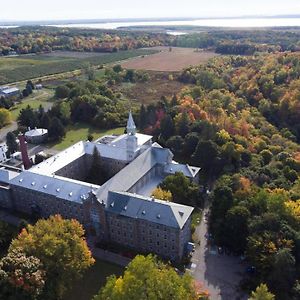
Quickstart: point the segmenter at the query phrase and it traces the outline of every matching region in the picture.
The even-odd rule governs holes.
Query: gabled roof
[[[126,217],[143,220],[162,225],[175,228],[182,229],[186,222],[190,216],[194,208],[192,207],[155,199],[125,192],[109,192],[107,204],[106,211]]]
[[[172,163],[166,165],[164,169],[164,172],[168,174],[174,174],[177,172],[182,172],[186,177],[193,178],[199,173],[200,169],[200,168],[188,165],[189,164],[180,164],[176,162],[173,161]]]

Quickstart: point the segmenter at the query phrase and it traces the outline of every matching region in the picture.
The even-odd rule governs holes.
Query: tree
[[[38,121],[37,114],[33,109],[32,107],[28,105],[26,108],[21,109],[21,110],[18,117],[18,121],[20,125],[33,128],[38,126]]]
[[[11,121],[11,114],[8,110],[4,108],[0,108],[0,128],[1,128],[10,123]]]
[[[296,279],[296,271],[295,258],[290,250],[292,249],[284,248],[278,251],[274,257],[274,260],[271,273],[269,279],[268,278],[269,285],[272,291],[274,291],[278,299],[287,299],[287,294],[291,291]]]
[[[161,121],[160,126],[161,133],[163,138],[167,140],[168,139],[174,134],[174,124],[172,119],[170,115],[166,115]]]
[[[175,135],[168,139],[168,141],[166,143],[167,148],[169,148],[173,153],[178,155],[182,153],[184,141],[182,137],[178,135]]]
[[[69,97],[70,91],[69,87],[65,86],[65,85],[61,86],[58,86],[55,91],[55,97],[61,99],[63,99]]]
[[[115,73],[119,73],[122,72],[123,69],[121,65],[119,64],[113,66],[113,70]]]
[[[16,138],[16,137],[13,132],[8,132],[6,136],[6,142],[8,149],[7,154],[8,158],[9,156],[17,151],[18,151],[18,144]]]
[[[50,139],[54,140],[58,140],[65,136],[65,129],[63,125],[60,120],[56,117],[54,117],[51,121],[48,130],[48,134]]]
[[[147,114],[144,104],[142,104],[140,109],[139,120],[139,126],[141,130],[144,130],[146,128],[147,124]]]
[[[152,195],[154,198],[168,201],[172,201],[172,196],[171,192],[167,190],[163,190],[163,189],[159,187],[155,189],[152,193]]]
[[[250,213],[248,209],[242,206],[236,206],[230,209],[229,209],[226,215],[224,224],[225,228],[225,232],[224,241],[228,247],[237,253],[243,253],[246,247],[247,242],[248,230],[248,220],[250,216]]]
[[[118,278],[114,275],[108,278],[105,286],[100,290],[98,295],[95,296],[93,300],[120,300],[118,299],[143,300],[151,299],[160,300],[194,300],[199,299],[195,287],[192,277],[187,274],[180,276],[176,273],[174,269],[169,266],[162,263],[150,255],[146,257],[139,255],[137,255],[127,267],[123,276]]]
[[[176,125],[175,123],[176,130],[179,135],[184,138],[189,132],[189,120],[188,115],[185,111],[184,113],[178,115],[175,120]]]
[[[40,123],[40,127],[47,129],[49,128],[50,124],[50,119],[48,115],[48,113],[44,113],[41,118]]]
[[[15,248],[8,252],[7,256],[3,257],[0,262],[0,279],[1,299],[12,300],[17,299],[28,300],[32,300],[36,299],[42,293],[45,283],[46,273],[40,260],[33,256],[28,256],[24,253],[23,253],[21,248]]]
[[[159,186],[161,188],[166,191],[170,191],[172,195],[174,202],[186,204],[191,205],[195,205],[195,204],[199,199],[199,189],[197,185],[193,183],[191,183],[189,179],[181,172],[177,172],[173,175],[171,175],[167,176]]]
[[[261,284],[261,285],[257,287],[255,291],[252,291],[251,296],[249,299],[250,300],[275,300],[275,296],[271,293],[270,293],[266,284]]]
[[[194,152],[199,141],[198,133],[192,132],[188,134],[187,134],[184,139],[184,153],[186,157],[190,157]]]
[[[102,167],[102,162],[101,157],[96,147],[94,147],[92,158],[92,163],[86,180],[91,183],[101,185],[106,181],[107,177],[105,173],[105,168]]]
[[[19,248],[26,256],[34,256],[40,260],[46,272],[47,276],[44,293],[45,298],[54,299],[60,299],[64,292],[71,286],[72,282],[76,279],[88,268],[94,263],[93,259],[84,238],[84,230],[81,224],[75,220],[64,220],[60,215],[55,215],[46,220],[44,219],[38,220],[35,225],[28,225],[26,229],[23,229],[16,239],[13,240],[9,249],[9,253]]]
[[[212,170],[218,155],[218,148],[216,144],[214,142],[210,141],[199,141],[199,142],[193,155],[192,154],[192,158],[195,164],[203,168],[203,170],[207,173],[211,173],[208,171]]]

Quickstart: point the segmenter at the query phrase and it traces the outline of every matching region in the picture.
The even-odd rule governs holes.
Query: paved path
[[[1,128],[0,133],[0,141],[4,141],[6,140],[6,136],[8,132],[9,132],[17,130],[18,126],[17,127],[17,122],[13,121],[10,125],[6,126],[3,128]]]
[[[207,232],[207,224],[204,216],[210,210],[205,207],[202,220],[196,231],[196,235],[200,242],[197,246],[192,258],[191,273],[194,278],[202,282],[209,291],[211,296],[211,300],[229,300],[248,299],[244,295],[240,295],[237,289],[242,276],[242,274],[245,268],[241,263],[238,257],[223,255],[218,254],[209,247],[205,236]]]

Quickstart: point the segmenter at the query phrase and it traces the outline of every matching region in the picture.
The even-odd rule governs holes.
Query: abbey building
[[[134,121],[130,112],[127,124],[127,133],[119,136],[112,135],[102,137],[95,141],[81,141],[35,166],[21,172],[0,168],[0,206],[29,214],[36,212],[42,217],[47,217],[54,214],[60,214],[66,218],[75,218],[83,224],[89,234],[94,235],[100,240],[117,243],[145,253],[151,252],[172,260],[180,260],[191,237],[190,230],[192,207],[164,201],[151,197],[152,192],[165,177],[176,172],[181,172],[192,181],[198,181],[199,168],[174,162],[172,151],[152,142],[152,136],[137,133]],[[109,177],[107,181],[101,185],[92,184],[85,181],[93,162],[93,151],[98,150],[102,165]]]

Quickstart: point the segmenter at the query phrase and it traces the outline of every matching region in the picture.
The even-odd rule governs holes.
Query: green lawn
[[[66,135],[63,139],[63,140],[55,144],[50,145],[55,149],[58,150],[63,150],[77,142],[83,140],[87,140],[87,136],[90,134],[95,138],[108,134],[123,134],[124,132],[124,127],[123,127],[112,129],[107,130],[94,128],[87,124],[79,123],[75,123],[77,124],[67,126],[66,131]]]
[[[93,267],[88,270],[81,279],[74,283],[73,289],[66,294],[63,300],[91,300],[94,295],[97,294],[100,289],[105,283],[107,277],[113,274],[119,276],[123,274],[124,269],[121,267],[113,264],[98,260],[97,260]]]
[[[12,120],[15,121],[17,120],[20,110],[28,106],[29,105],[34,109],[36,109],[41,105],[46,109],[50,108],[52,105],[51,101],[53,97],[54,93],[54,91],[52,90],[45,89],[38,91],[34,91],[33,94],[28,97],[23,99],[21,103],[17,104],[10,109]]]

